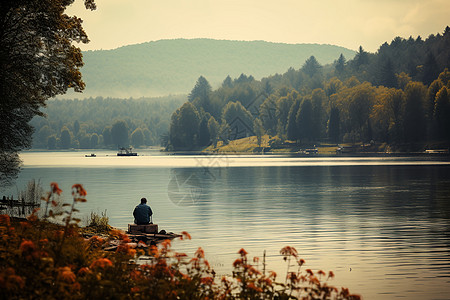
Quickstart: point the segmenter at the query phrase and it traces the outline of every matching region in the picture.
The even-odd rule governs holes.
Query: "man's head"
[[[146,204],[147,203],[147,199],[145,198],[141,198],[141,204]]]

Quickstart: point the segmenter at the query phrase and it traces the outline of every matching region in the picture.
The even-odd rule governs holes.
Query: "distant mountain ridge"
[[[229,74],[233,79],[242,74],[251,75],[257,79],[279,73],[283,73],[291,67],[298,69],[313,54],[322,65],[331,63],[338,58],[341,53],[345,56],[347,60],[353,58],[356,52],[343,47],[331,45],[307,44],[288,44],[259,41],[238,41],[203,39],[175,39],[165,40],[125,46],[112,50],[99,50],[83,52],[83,57],[85,65],[82,69],[83,78],[86,84],[86,89],[83,94],[70,92],[63,98],[80,98],[101,96],[106,97],[127,97],[158,96],[173,94],[186,94],[190,92],[199,76],[204,76],[215,89]]]

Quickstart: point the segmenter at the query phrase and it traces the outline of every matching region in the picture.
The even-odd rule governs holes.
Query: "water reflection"
[[[450,269],[450,223],[448,218],[450,210],[450,171],[449,167],[413,166],[326,166],[322,167],[279,167],[229,168],[221,170],[221,175],[214,181],[202,180],[202,192],[193,210],[200,231],[192,230],[201,235],[199,244],[204,245],[218,257],[231,259],[233,251],[242,246],[254,251],[255,255],[260,255],[263,248],[269,252],[269,262],[277,268],[279,263],[278,250],[286,244],[296,247],[309,264],[317,268],[329,267],[337,271],[340,282],[346,286],[350,280],[355,288],[359,287],[368,299],[406,297],[410,299],[420,299],[434,295],[438,298],[442,291],[450,291],[446,286]],[[196,172],[196,169],[186,169],[182,172]]]
[[[68,157],[61,154],[52,162],[60,165],[47,167],[50,163],[44,159],[30,167],[26,165],[18,181],[19,187],[32,178],[41,179],[44,186],[56,180],[65,192],[66,197],[70,198],[70,186],[74,183],[83,183],[88,191],[88,202],[79,207],[83,213],[107,211],[111,225],[125,229],[132,220],[131,212],[141,197],[146,197],[155,213],[154,220],[163,229],[176,232],[187,231],[195,238],[190,242],[174,242],[177,250],[193,253],[198,246],[203,246],[218,274],[229,273],[238,248],[244,247],[251,255],[260,256],[266,250],[269,267],[281,274],[286,270],[278,254],[282,247],[288,245],[296,247],[308,268],[334,270],[337,276],[333,283],[338,286],[346,286],[370,299],[406,298],[411,299],[440,299],[450,293],[450,164],[438,160],[432,161],[408,159],[344,159],[333,161],[321,159],[273,158],[231,157],[227,165],[208,164],[211,160],[199,162],[200,157],[144,157],[137,160],[127,159],[118,161],[110,157],[104,157],[105,165],[75,166],[63,164]]]

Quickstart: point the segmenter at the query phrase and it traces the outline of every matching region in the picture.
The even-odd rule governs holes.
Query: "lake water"
[[[278,251],[286,245],[294,246],[306,261],[306,268],[334,270],[336,277],[330,284],[349,287],[352,292],[362,294],[365,299],[450,299],[450,164],[448,159],[419,157],[395,158],[384,157],[368,158],[301,158],[277,156],[165,156],[156,151],[141,152],[139,157],[116,157],[114,152],[96,151],[98,157],[86,159],[84,152],[23,152],[24,168],[15,186],[2,194],[15,194],[31,179],[39,179],[46,189],[52,181],[57,181],[64,192],[66,201],[70,201],[70,186],[75,183],[83,183],[88,193],[88,202],[77,205],[84,216],[92,212],[107,212],[111,225],[123,229],[132,221],[131,213],[141,197],[146,197],[154,212],[154,221],[162,229],[175,232],[188,231],[192,236],[192,241],[174,241],[173,248],[191,254],[201,245],[218,274],[230,273],[232,264],[240,248],[244,248],[253,256],[261,257],[266,250],[268,268],[277,271],[280,280],[286,273],[286,266]]]

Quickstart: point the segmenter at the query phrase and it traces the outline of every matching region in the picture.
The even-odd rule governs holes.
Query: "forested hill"
[[[175,94],[187,94],[190,90],[200,75],[204,76],[214,88],[218,87],[226,76],[237,77],[242,73],[251,75],[257,79],[278,73],[284,73],[291,67],[296,69],[302,66],[306,59],[313,55],[322,65],[331,63],[337,59],[341,53],[348,59],[353,58],[356,52],[345,48],[331,45],[307,44],[291,44],[273,43],[261,41],[236,41],[201,39],[178,39],[159,41],[127,46],[112,50],[87,51],[82,54],[85,65],[82,69],[83,79],[86,84],[86,89],[83,94],[69,93],[64,98],[94,97],[98,96],[109,97],[127,97],[156,96]]]

